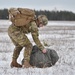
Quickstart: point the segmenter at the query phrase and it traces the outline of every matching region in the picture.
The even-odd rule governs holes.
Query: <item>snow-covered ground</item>
[[[56,50],[59,56],[59,60],[58,61],[53,67],[47,68],[27,68],[29,69],[25,68],[12,68],[10,67],[10,63],[12,58],[12,54],[13,52],[14,46],[11,41],[7,33],[7,32],[0,30],[0,75],[75,75],[75,28],[74,30],[75,26],[75,21],[51,21],[47,24],[49,25],[40,29],[39,30],[40,35],[39,37],[42,43],[44,42],[48,45],[46,47]],[[7,29],[8,27],[11,23],[11,22],[7,20],[8,21],[4,20],[0,20],[0,29]],[[18,61],[20,64],[23,57],[23,49],[22,52],[21,51]],[[30,34],[27,35],[31,41],[32,42],[33,42],[32,38]],[[63,28],[61,27],[62,25],[63,27]]]

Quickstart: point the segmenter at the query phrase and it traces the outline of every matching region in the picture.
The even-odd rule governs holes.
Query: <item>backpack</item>
[[[47,53],[43,54],[45,53],[42,53],[42,52],[36,45],[34,46],[33,47],[30,58],[30,64],[33,66],[35,66],[39,68],[48,67],[52,67],[50,66],[56,65],[54,64],[58,61],[59,57],[56,51],[52,49],[47,49]],[[24,60],[23,58],[22,63],[23,65]]]
[[[11,8],[8,10],[9,14],[9,19],[14,25],[18,26],[22,26],[26,25],[35,19],[35,14],[34,10],[26,8]]]

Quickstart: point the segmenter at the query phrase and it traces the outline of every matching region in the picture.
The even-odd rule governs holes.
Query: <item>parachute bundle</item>
[[[54,64],[58,61],[59,57],[56,51],[51,49],[47,49],[47,53],[43,54],[45,53],[42,53],[42,52],[36,45],[34,46],[33,47],[30,59],[30,63],[33,67],[34,66],[41,68],[46,67],[50,67],[54,65],[56,65]]]
[[[43,52],[35,45],[36,46],[33,46],[32,52],[30,58],[30,64],[33,66],[35,66],[39,68],[52,67],[50,66],[56,65],[54,64],[58,61],[59,57],[56,51],[51,49],[47,49],[47,53],[43,54],[45,53],[41,53]],[[24,62],[24,58],[22,61],[22,65]]]

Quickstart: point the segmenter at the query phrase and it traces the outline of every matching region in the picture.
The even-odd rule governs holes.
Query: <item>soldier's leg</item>
[[[12,58],[17,60],[17,59],[19,56],[20,52],[22,49],[22,47],[20,46],[15,46],[13,54],[13,57]]]
[[[32,47],[33,47],[31,43],[25,34],[25,40],[26,44],[23,46],[25,46],[24,55],[24,64],[23,64],[25,68],[32,67],[29,63],[30,59],[31,51],[32,51]]]
[[[30,43],[25,46],[24,55],[24,60],[27,60],[29,62],[30,61],[30,57],[32,49],[32,44]]]
[[[11,65],[11,67],[19,67],[19,68],[23,66],[21,65],[18,63],[17,64],[17,59],[19,56],[20,52],[22,49],[22,47],[15,47],[13,54]]]
[[[11,38],[11,39],[15,45],[15,46],[12,59],[11,66],[12,67],[19,67],[19,68],[23,66],[18,63],[17,62],[18,56],[19,58],[20,51],[21,51],[23,47],[21,46],[17,43]]]

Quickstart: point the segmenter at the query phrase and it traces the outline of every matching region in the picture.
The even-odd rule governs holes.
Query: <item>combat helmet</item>
[[[44,25],[44,26],[48,24],[48,18],[44,15],[39,15],[37,19],[38,19],[38,21]]]

